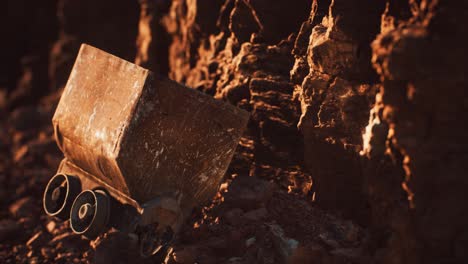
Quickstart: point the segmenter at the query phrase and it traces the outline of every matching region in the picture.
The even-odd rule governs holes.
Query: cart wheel
[[[72,206],[70,214],[70,224],[71,228],[76,234],[80,234],[89,239],[93,239],[95,238],[106,229],[110,213],[110,199],[106,192],[102,190],[85,190],[77,196]]]
[[[78,177],[68,175],[64,174],[58,174],[51,178],[45,189],[43,197],[43,206],[45,211],[47,215],[51,216],[55,216],[63,220],[67,220],[70,215],[70,210],[72,206],[73,201],[81,191],[81,183]]]

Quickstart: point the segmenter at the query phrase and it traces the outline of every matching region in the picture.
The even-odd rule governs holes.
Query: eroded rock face
[[[370,56],[370,44],[374,35],[378,32],[380,15],[384,8],[384,1],[369,3],[357,1],[314,1],[310,17],[302,26],[294,48],[295,63],[291,73],[291,81],[296,85],[296,92],[301,102],[301,117],[298,126],[304,137],[304,160],[306,167],[310,170],[316,184],[317,202],[328,208],[343,210],[346,215],[366,221],[366,201],[362,188],[363,183],[359,152],[362,148],[361,134],[368,120],[368,109],[372,106],[377,89],[376,76],[371,69]],[[357,4],[363,8],[356,8]]]
[[[171,0],[161,0],[157,1],[151,0],[140,0],[140,16],[138,26],[138,36],[136,41],[137,51],[135,59],[135,64],[139,65],[156,73],[164,76],[168,76],[168,55],[169,37],[167,32],[162,23],[162,17],[169,12],[168,11],[171,4]]]
[[[440,227],[443,220],[433,217],[445,214],[454,216],[460,211],[433,199],[442,195],[436,184],[456,181],[456,169],[452,169],[450,180],[438,175],[443,171],[440,159],[451,160],[456,150],[464,149],[463,145],[457,144],[465,130],[456,129],[455,114],[463,108],[463,99],[449,106],[447,102],[456,102],[455,98],[463,98],[457,86],[450,95],[438,98],[437,94],[447,82],[441,80],[451,79],[449,87],[455,83],[464,84],[460,68],[453,71],[441,70],[454,68],[456,55],[445,56],[445,52],[430,55],[429,50],[446,50],[448,45],[455,43],[455,34],[442,33],[442,29],[450,29],[462,36],[464,32],[455,21],[448,18],[452,7],[440,5],[425,0],[420,3],[412,1],[336,1],[311,1],[309,19],[305,13],[302,25],[296,20],[279,18],[283,27],[272,38],[269,12],[274,12],[270,6],[264,6],[261,1],[227,1],[221,5],[206,7],[199,1],[174,1],[166,24],[174,39],[169,55],[171,77],[188,85],[250,110],[252,114],[251,131],[245,138],[245,146],[250,150],[247,162],[253,162],[250,175],[274,175],[278,179],[294,178],[285,185],[305,195],[315,193],[316,202],[324,208],[336,210],[376,229],[375,242],[382,248],[377,259],[392,262],[408,262],[419,261],[421,254],[420,239],[428,242],[423,248],[434,248],[448,241],[447,229],[440,228],[439,235],[425,235],[421,228],[415,228],[413,220],[422,226],[438,223]],[[216,28],[200,25],[201,14],[209,9],[211,14],[205,21],[217,21]],[[462,200],[462,193],[448,195],[450,201]],[[441,213],[428,213],[429,206],[438,206]],[[421,176],[415,179],[415,173],[440,180],[433,181]],[[450,161],[454,168],[462,167],[456,162]],[[442,135],[448,134],[448,130],[454,136],[449,139]],[[301,12],[290,6],[288,12]],[[461,54],[455,46],[454,54]],[[433,38],[443,39],[432,43]],[[463,13],[460,9],[455,17]],[[442,150],[438,155],[430,154]],[[433,126],[441,127],[432,131]]]
[[[294,88],[289,79],[289,73],[294,61],[291,55],[295,38],[294,34],[302,21],[307,18],[308,13],[303,6],[310,7],[310,1],[299,1],[291,5],[284,1],[275,1],[275,5],[267,1],[237,1],[217,1],[216,4],[207,5],[202,1],[173,1],[170,14],[165,18],[167,30],[172,34],[173,40],[169,54],[170,76],[178,81],[184,82],[188,85],[251,111],[251,128],[245,138],[246,148],[250,149],[249,163],[244,164],[250,174],[261,174],[271,179],[280,178],[298,192],[309,193],[311,185],[311,177],[301,170],[298,166],[302,159],[302,139],[296,127],[300,114],[299,103],[293,92]],[[291,173],[296,173],[298,177],[288,177]],[[298,178],[296,183],[291,182],[292,178]],[[282,7],[291,11],[281,12]]]
[[[445,3],[434,1],[421,1],[420,5],[413,2],[413,16],[408,20],[398,23],[387,23],[373,44],[373,64],[380,76],[383,84],[381,92],[382,105],[378,119],[389,126],[387,151],[395,156],[401,156],[402,161],[401,165],[405,172],[402,185],[408,199],[409,212],[400,218],[408,224],[395,225],[398,239],[391,245],[397,248],[402,241],[418,241],[404,248],[390,263],[402,262],[408,255],[423,263],[439,263],[445,261],[459,263],[466,261],[467,255],[461,248],[466,247],[467,229],[463,223],[467,222],[466,205],[462,201],[467,199],[466,189],[467,183],[464,176],[467,158],[464,151],[467,147],[465,138],[467,134],[466,126],[461,124],[466,123],[466,100],[464,96],[466,84],[465,71],[462,65],[467,57],[463,43],[458,37],[467,34],[467,29],[455,21],[463,21],[468,13],[466,4]],[[383,17],[388,21],[399,20],[387,12]]]

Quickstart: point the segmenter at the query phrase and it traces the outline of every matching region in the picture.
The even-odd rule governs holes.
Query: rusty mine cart
[[[151,256],[170,243],[193,208],[211,198],[215,194],[231,160],[236,147],[248,120],[248,113],[195,90],[187,88],[175,82],[156,76],[147,70],[83,43],[53,118],[53,123],[56,141],[64,156],[56,175],[51,178],[44,192],[43,203],[46,214],[70,221],[71,229],[76,233],[92,239],[111,228],[131,234],[138,239],[142,256]]]

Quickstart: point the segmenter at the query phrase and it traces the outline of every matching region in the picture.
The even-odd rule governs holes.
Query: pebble
[[[300,243],[296,240],[288,237],[287,238],[281,226],[274,224],[270,224],[269,227],[269,231],[272,236],[273,240],[273,244],[276,249],[280,254],[283,259],[286,260],[291,256],[294,255],[295,250],[298,248],[299,244]]]
[[[41,254],[45,259],[49,259],[53,257],[54,253],[52,249],[48,247],[43,247],[45,248],[41,248]]]
[[[16,162],[18,162],[24,158],[28,153],[29,149],[28,145],[24,145],[21,147],[16,151],[15,152],[13,160]]]
[[[65,233],[64,233],[54,237],[49,243],[49,244],[54,245],[60,242],[68,241],[70,240],[79,239],[79,237],[75,234],[71,232],[67,232]]]
[[[254,237],[250,237],[252,238],[247,239],[245,243],[246,245],[246,247],[250,247],[251,246],[256,242],[256,238]]]
[[[26,243],[27,246],[31,248],[35,248],[40,246],[41,245],[46,243],[48,239],[47,234],[42,231],[39,231],[29,239]]]
[[[47,223],[46,228],[48,232],[52,234],[56,227],[56,222],[54,221],[49,221],[51,222]]]
[[[34,257],[30,259],[29,263],[32,264],[37,264],[41,263],[41,262],[38,257]]]

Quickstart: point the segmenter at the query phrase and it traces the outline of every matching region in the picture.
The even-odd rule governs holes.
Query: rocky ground
[[[286,261],[296,263],[319,258],[339,263],[352,259],[362,263],[364,248],[369,238],[366,231],[349,220],[345,220],[315,207],[311,204],[311,197],[306,197],[289,192],[276,181],[266,179],[257,175],[250,175],[242,168],[250,163],[252,147],[248,139],[244,138],[227,176],[214,200],[202,208],[197,208],[189,219],[166,260],[167,263],[278,263]],[[7,128],[2,134],[2,208],[0,227],[0,238],[2,242],[0,252],[1,263],[79,263],[83,262],[100,263],[133,263],[138,256],[132,250],[129,238],[111,231],[95,241],[89,241],[71,232],[67,223],[47,217],[42,210],[42,192],[48,180],[54,173],[62,156],[55,145],[50,120],[58,100],[59,92],[52,96],[43,98],[37,105],[17,108],[7,117],[3,124]],[[157,263],[157,259],[139,260],[148,263]]]
[[[465,78],[467,56],[463,39],[468,8],[464,2],[427,0],[370,1],[358,0],[185,0],[97,1],[51,0],[41,4],[28,0],[8,0],[5,4],[5,35],[12,38],[1,42],[0,115],[0,263],[7,263],[259,263],[468,263],[467,195],[466,191],[467,145]],[[42,211],[42,191],[63,157],[54,142],[51,119],[79,46],[83,41],[249,111],[251,119],[219,191],[214,198],[193,211],[174,244],[163,258],[140,259],[130,238],[112,230],[92,242],[72,233],[67,224],[48,217]]]

